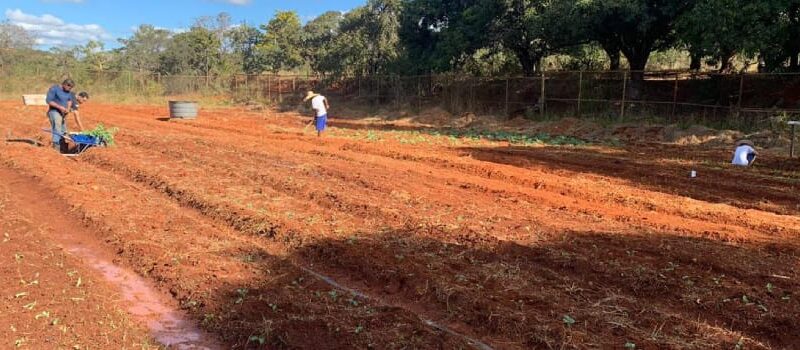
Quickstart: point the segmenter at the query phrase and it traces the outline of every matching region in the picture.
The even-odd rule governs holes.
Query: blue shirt
[[[46,97],[46,101],[49,105],[50,102],[55,102],[62,107],[67,108],[68,101],[75,103],[72,93],[64,91],[61,85],[53,85],[49,90]],[[56,108],[50,107],[50,111]]]

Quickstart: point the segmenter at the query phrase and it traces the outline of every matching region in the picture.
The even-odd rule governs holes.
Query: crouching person
[[[732,164],[738,166],[744,166],[746,167],[752,165],[758,153],[755,149],[753,143],[748,140],[741,140],[736,143],[736,147],[734,153]]]

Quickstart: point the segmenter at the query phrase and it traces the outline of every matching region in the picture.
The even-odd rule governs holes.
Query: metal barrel
[[[195,101],[169,101],[169,106],[170,118],[190,119],[194,119],[197,117],[198,109],[198,103]]]

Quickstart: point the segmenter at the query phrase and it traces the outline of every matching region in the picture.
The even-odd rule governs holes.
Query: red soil
[[[125,264],[168,291],[205,328],[233,347],[322,348],[441,348],[480,347],[475,338],[493,348],[620,348],[629,343],[641,348],[732,348],[741,343],[749,348],[800,348],[800,323],[798,238],[800,234],[800,167],[796,161],[764,157],[757,168],[735,170],[727,165],[729,150],[649,144],[614,149],[602,147],[513,147],[491,142],[459,140],[387,130],[363,131],[371,126],[357,121],[336,121],[330,135],[319,139],[303,132],[305,121],[293,114],[255,113],[232,109],[207,110],[192,122],[161,121],[167,109],[144,106],[86,105],[84,120],[120,127],[116,148],[91,150],[77,159],[65,159],[48,149],[19,144],[0,144],[0,165],[26,177],[39,177],[38,184],[73,206],[68,215],[83,222]],[[6,102],[0,130],[13,130],[14,135],[37,135],[47,124],[41,111]],[[698,170],[699,178],[687,178],[690,169]]]

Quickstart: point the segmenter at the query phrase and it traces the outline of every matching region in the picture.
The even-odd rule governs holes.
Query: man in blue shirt
[[[53,147],[60,151],[63,136],[67,131],[65,118],[72,108],[75,101],[71,91],[75,84],[71,79],[67,79],[60,85],[53,85],[49,90],[46,97],[46,102],[49,107],[47,114],[50,121],[51,126]]]

